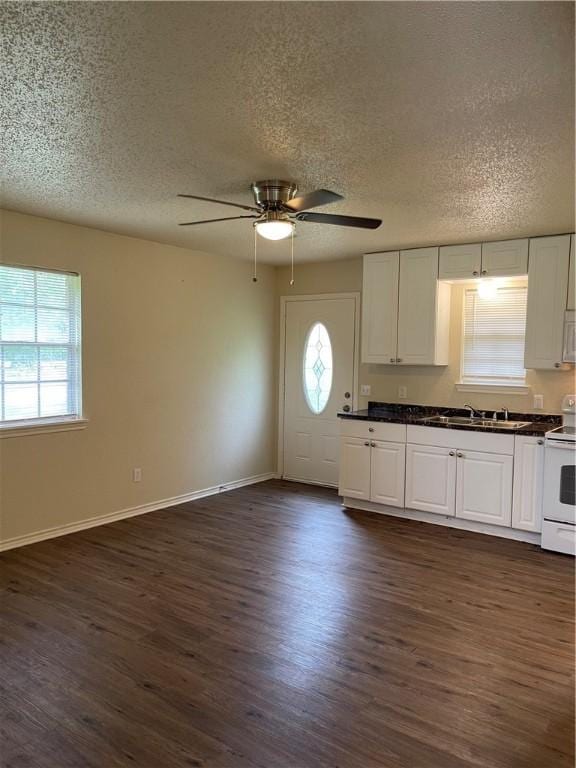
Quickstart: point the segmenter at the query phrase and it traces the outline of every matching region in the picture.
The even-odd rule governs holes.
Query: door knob
[[[350,392],[345,392],[344,395],[345,399],[349,399],[351,396]]]
[[[345,404],[342,409],[345,412],[350,412],[351,409],[349,405],[347,404]]]

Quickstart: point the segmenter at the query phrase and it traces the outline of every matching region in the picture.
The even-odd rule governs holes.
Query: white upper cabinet
[[[481,277],[509,277],[526,275],[528,271],[528,256],[529,242],[527,238],[507,241],[482,243]]]
[[[439,260],[439,279],[443,280],[476,278],[480,276],[481,268],[481,244],[468,244],[466,245],[458,245],[444,246],[440,247]]]
[[[448,360],[450,298],[450,285],[438,282],[438,247],[370,255],[364,256],[362,331],[362,361],[366,363],[417,365],[446,365]]]
[[[398,290],[399,270],[399,251],[386,253],[370,254],[364,256],[363,273],[362,318],[362,361],[366,363],[394,363],[397,355]]]
[[[439,272],[439,280],[453,280],[472,279],[482,277],[509,277],[526,275],[528,271],[528,238],[488,243],[445,246],[440,247]]]
[[[575,236],[571,234],[570,243],[570,255],[569,276],[567,302],[566,310],[576,310],[576,304],[575,295],[576,287],[575,283],[576,279],[576,267],[575,240]]]
[[[525,346],[525,367],[529,369],[553,369],[562,367],[564,315],[568,290],[568,281],[570,246],[570,235],[535,238],[530,241],[527,314]]]
[[[407,365],[446,365],[448,361],[448,354],[450,299],[450,287],[438,282],[438,247],[400,251],[400,272],[397,363]]]

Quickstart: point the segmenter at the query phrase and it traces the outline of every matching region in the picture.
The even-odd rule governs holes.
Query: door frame
[[[336,293],[293,295],[280,297],[280,347],[278,393],[278,444],[277,477],[282,478],[284,471],[284,457],[285,377],[286,327],[286,312],[288,303],[294,302],[328,300],[335,299],[354,299],[354,343],[353,366],[353,388],[352,409],[356,410],[358,406],[359,389],[360,336],[360,292],[342,292]]]

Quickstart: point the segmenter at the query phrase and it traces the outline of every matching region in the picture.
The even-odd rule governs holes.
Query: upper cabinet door
[[[525,367],[536,369],[552,369],[561,367],[563,348],[564,316],[568,285],[570,242],[570,235],[535,238],[530,240],[527,314],[525,348]]]
[[[497,242],[482,243],[482,258],[481,275],[485,277],[505,277],[526,275],[528,271],[528,239],[520,239]]]
[[[569,278],[568,286],[567,307],[566,305],[567,310],[576,310],[575,292],[576,288],[575,284],[576,278],[576,267],[575,260],[576,262],[575,245],[575,236],[571,234],[570,255]]]
[[[468,244],[460,245],[444,246],[440,247],[439,263],[439,279],[469,279],[479,277],[481,270],[481,244]]]
[[[438,247],[405,250],[400,252],[400,271],[397,362],[406,365],[440,365],[447,364],[447,345],[444,338],[448,332],[450,299],[450,286],[438,282]]]
[[[397,354],[398,290],[399,268],[399,251],[365,255],[363,268],[362,321],[362,363],[395,363]]]

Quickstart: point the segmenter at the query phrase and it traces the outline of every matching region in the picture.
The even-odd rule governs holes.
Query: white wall
[[[252,284],[250,263],[10,212],[3,212],[1,233],[2,259],[5,263],[44,266],[82,273],[84,404],[89,426],[81,431],[0,439],[0,533],[5,540],[276,470],[275,440],[277,335],[273,268],[261,267],[259,283]],[[132,467],[142,467],[143,481],[132,483]]]

